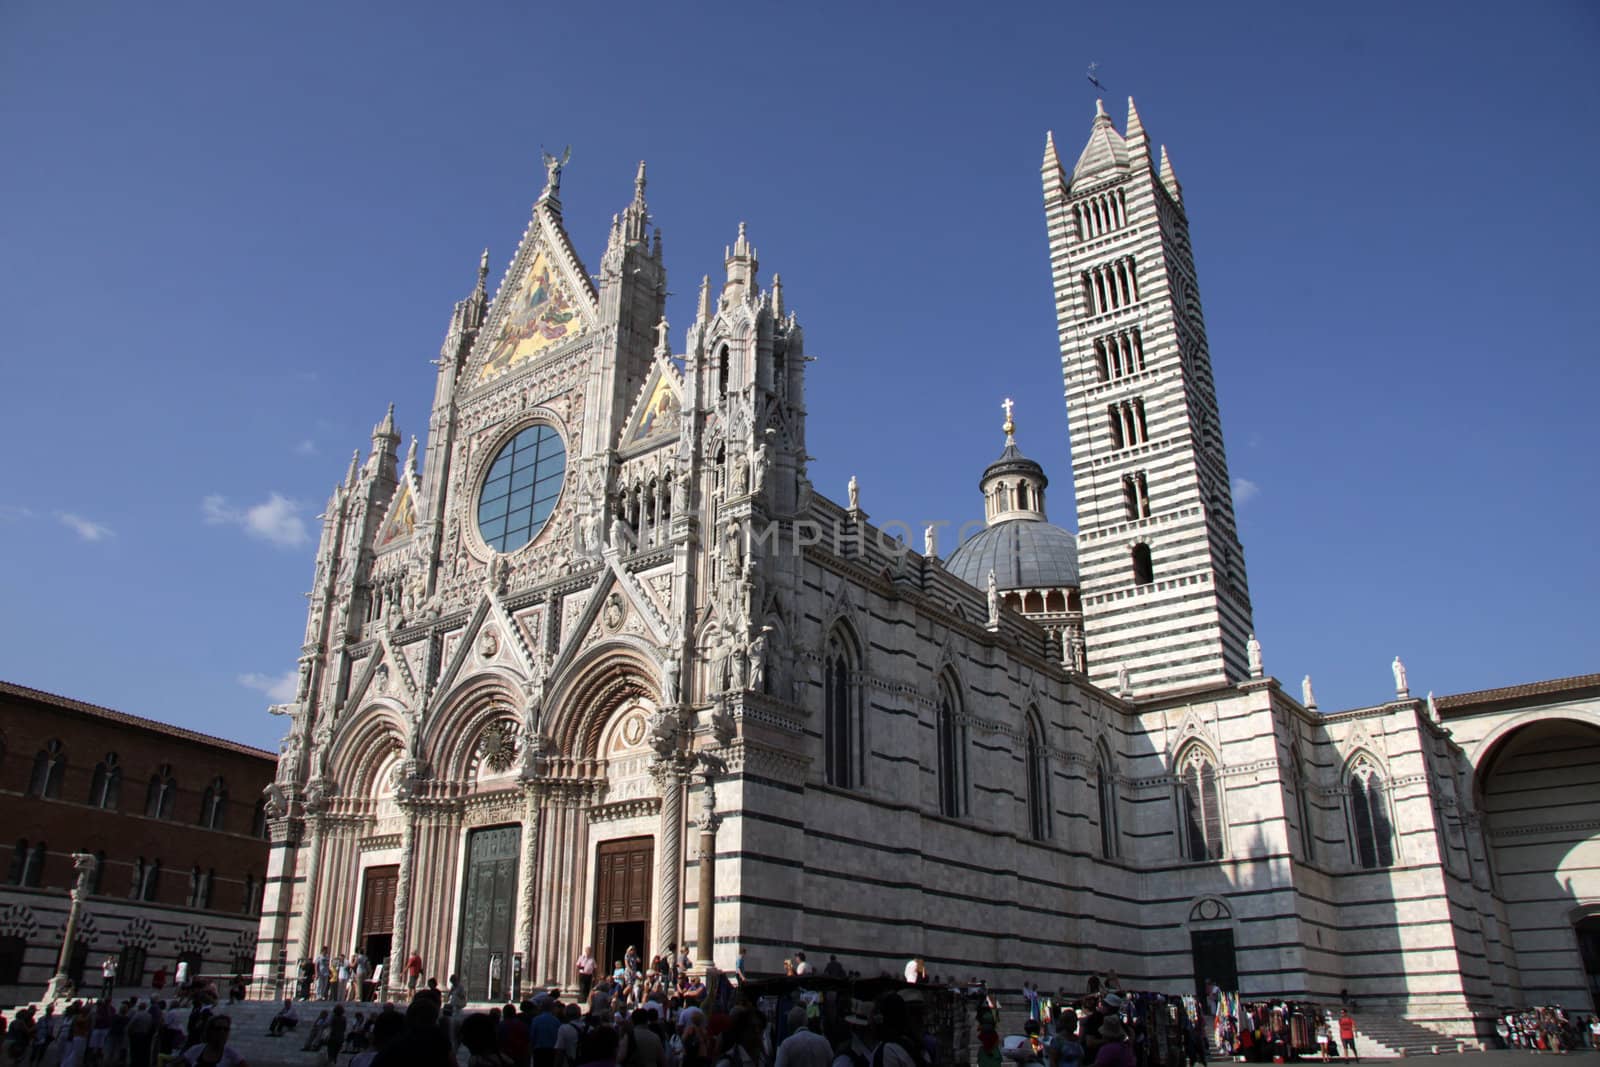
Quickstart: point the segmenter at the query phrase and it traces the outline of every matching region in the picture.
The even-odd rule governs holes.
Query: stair
[[[1423,1025],[1394,1016],[1364,1015],[1357,1019],[1356,1040],[1362,1058],[1372,1057],[1377,1058],[1455,1053],[1467,1050],[1459,1040],[1429,1029]]]

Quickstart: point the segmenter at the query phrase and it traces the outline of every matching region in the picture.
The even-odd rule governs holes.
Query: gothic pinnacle
[[[373,435],[374,440],[384,437],[391,438],[398,442],[398,435],[395,430],[394,413],[394,404],[390,403],[383,421],[374,428]]]
[[[711,297],[710,293],[711,287],[709,276],[704,274],[699,296],[699,302],[697,314],[697,320],[703,322],[708,321],[712,316]]]
[[[478,275],[477,289],[481,292],[485,290],[487,277],[490,270],[490,259],[489,248],[486,246],[483,250],[480,260]]]
[[[774,273],[771,290],[773,313],[775,319],[781,319],[784,314],[781,274]]]
[[[1054,164],[1059,167],[1059,159],[1056,146],[1053,137],[1053,131],[1047,131],[1047,138],[1044,158],[1046,165]]]
[[[646,173],[646,162],[642,159],[638,165],[635,181],[635,202],[642,204],[645,198],[645,190],[647,182]]]
[[[1162,183],[1176,202],[1181,205],[1182,201],[1182,195],[1181,186],[1176,176],[1165,145],[1160,147],[1160,165],[1159,176]]]
[[[360,462],[360,452],[358,448],[353,452],[346,478],[343,488],[352,489],[355,485],[359,476]]]
[[[1110,124],[1111,120],[1109,115],[1105,108],[1104,100],[1097,98],[1096,103],[1096,109],[1095,124]]]
[[[1133,98],[1131,95],[1128,99],[1128,107],[1125,131],[1125,139],[1131,142],[1137,139],[1144,139],[1146,135]]]

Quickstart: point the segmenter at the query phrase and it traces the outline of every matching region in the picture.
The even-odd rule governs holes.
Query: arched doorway
[[[1587,859],[1600,842],[1600,726],[1553,714],[1532,718],[1494,739],[1478,759],[1475,789],[1494,886],[1504,906],[1524,1001],[1531,1004],[1600,1005],[1595,995],[1600,988],[1600,871]]]

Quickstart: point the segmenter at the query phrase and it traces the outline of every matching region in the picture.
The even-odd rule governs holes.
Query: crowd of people
[[[1600,1049],[1600,1015],[1592,1014],[1586,1019],[1575,1013],[1569,1016],[1561,1007],[1541,1007],[1519,1012],[1507,1012],[1495,1021],[1495,1032],[1504,1048],[1560,1053],[1583,1048]]]
[[[12,1067],[153,1067],[164,1057],[179,1057],[194,1067],[245,1067],[242,1059],[228,1044],[233,1020],[204,998],[191,998],[187,1009],[174,1000],[129,998],[118,1004],[109,996],[95,1001],[71,1000],[59,1014],[51,1002],[40,1011],[31,1006],[22,1007],[9,1021],[0,1016],[0,1060]]]

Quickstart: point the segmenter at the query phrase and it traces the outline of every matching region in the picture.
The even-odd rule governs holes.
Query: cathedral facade
[[[273,982],[324,948],[398,961],[417,950],[429,974],[461,973],[474,1000],[575,981],[572,961],[590,944],[604,961],[684,943],[700,965],[773,970],[796,949],[833,955],[869,975],[922,956],[933,974],[1072,987],[1111,967],[1131,986],[1186,991],[1206,977],[1250,995],[1358,996],[1365,1005],[1464,1035],[1495,1005],[1558,1000],[1586,1007],[1587,852],[1600,810],[1600,776],[1569,767],[1560,796],[1577,807],[1555,841],[1525,789],[1485,789],[1483,767],[1537,774],[1600,722],[1600,678],[1571,679],[1504,693],[1419,700],[1396,659],[1394,690],[1369,707],[1323,713],[1307,680],[1293,695],[1266,673],[1253,626],[1181,188],[1163,148],[1157,164],[1132,102],[1124,134],[1101,109],[1072,168],[1048,140],[1043,175],[1079,531],[1048,522],[1048,472],[1022,452],[1008,407],[1001,453],[979,479],[987,526],[943,556],[931,532],[917,553],[872,525],[853,480],[842,502],[819,493],[807,476],[804,335],[776,274],[764,286],[743,225],[676,350],[664,316],[667,277],[640,170],[592,276],[563,229],[558,160],[492,299],[486,253],[475,290],[455,307],[440,356],[425,453],[404,452],[391,409],[327,502],[300,666],[276,780],[266,793],[272,846],[256,977]],[[1528,904],[1567,868],[1570,903]]]

